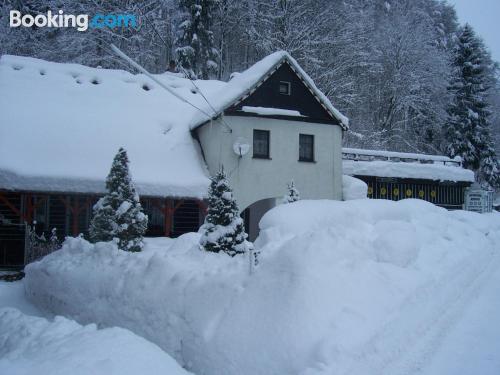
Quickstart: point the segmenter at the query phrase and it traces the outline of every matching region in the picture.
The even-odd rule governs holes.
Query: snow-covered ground
[[[0,309],[5,308],[14,308],[20,311],[25,314],[35,316],[45,317],[49,317],[52,315],[41,311],[37,308],[31,303],[27,300],[24,291],[24,280],[14,282],[8,282],[0,281]]]
[[[54,317],[42,313],[25,298],[23,281],[11,282],[0,282],[0,374],[19,375],[61,375],[65,374],[86,375],[117,375],[156,374],[189,375],[172,358],[155,345],[125,329],[119,328],[110,328],[100,329],[94,324],[84,326],[60,316]]]
[[[468,293],[463,300],[458,303],[454,310],[454,314],[447,322],[447,330],[439,336],[439,340],[434,347],[435,351],[430,359],[429,363],[423,367],[422,374],[427,375],[457,374],[464,375],[500,375],[500,300],[499,296],[500,276],[500,263],[498,258],[489,266],[484,274],[476,283],[472,284]]]
[[[175,240],[157,239],[149,242],[142,253],[134,254],[118,251],[112,243],[90,244],[81,239],[68,239],[63,249],[28,267],[25,281],[29,298],[41,309],[73,318],[82,323],[124,327],[155,343],[196,374],[303,374],[372,374],[453,373],[468,358],[455,356],[456,369],[450,359],[460,347],[457,337],[467,346],[464,328],[491,333],[493,343],[489,344],[487,335],[481,344],[491,349],[492,357],[477,346],[477,360],[492,360],[469,368],[483,366],[487,370],[496,368],[500,350],[494,331],[485,325],[472,325],[467,323],[491,308],[489,314],[498,316],[495,304],[488,304],[490,285],[495,285],[494,275],[500,274],[500,214],[482,214],[459,211],[450,212],[419,200],[388,201],[363,199],[345,202],[325,201],[302,201],[277,207],[266,214],[261,222],[261,234],[255,245],[260,251],[260,264],[253,274],[248,273],[248,258],[203,253],[198,248],[199,234],[187,234]],[[484,307],[474,311],[471,306],[482,299]]]

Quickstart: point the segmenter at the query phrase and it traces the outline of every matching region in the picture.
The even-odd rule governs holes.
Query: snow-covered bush
[[[300,195],[298,190],[295,186],[293,179],[287,186],[287,193],[283,198],[283,204],[292,203],[297,201],[300,200]]]
[[[143,236],[147,228],[148,218],[143,212],[135,187],[131,180],[128,164],[129,162],[126,151],[122,148],[120,148],[113,161],[111,169],[106,181],[107,194],[103,197],[94,205],[93,212],[93,216],[89,229],[90,237],[93,242],[104,241],[109,241],[117,239],[119,248],[123,250],[135,252],[140,251],[143,246]]]
[[[252,249],[252,244],[245,239],[249,236],[245,232],[243,219],[240,216],[236,201],[233,196],[232,191],[224,171],[221,169],[213,178],[209,188],[208,207],[208,212],[205,221],[200,230],[203,234],[200,240],[200,245],[204,250],[217,253],[222,251],[231,256],[238,254],[244,253]]]
[[[174,360],[155,345],[129,331],[119,328],[98,329],[94,323],[83,327],[75,322],[59,316],[52,321],[37,317],[26,315],[13,308],[2,308],[0,312],[0,373],[22,375],[41,374],[52,375],[61,374],[84,375],[134,375],[138,374],[165,375],[188,375],[189,373],[180,367]]]

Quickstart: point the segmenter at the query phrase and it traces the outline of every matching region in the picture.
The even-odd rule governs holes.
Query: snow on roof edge
[[[343,173],[352,176],[368,176],[392,178],[400,178],[423,179],[438,181],[471,182],[475,181],[474,175],[473,171],[456,166],[437,164],[405,163],[401,163],[389,161],[379,161],[381,160],[369,161],[343,160]]]
[[[375,150],[355,148],[343,147],[342,149],[342,153],[351,154],[355,154],[371,156],[378,156],[391,157],[405,159],[431,160],[435,161],[450,162],[461,162],[461,157],[457,156],[453,159],[443,155],[437,155],[425,154],[413,153],[399,152],[384,150]]]
[[[105,180],[85,179],[81,178],[61,177],[31,176],[18,174],[4,169],[0,169],[0,190],[13,191],[56,193],[94,194],[101,195],[106,193]],[[177,186],[156,185],[149,183],[133,182],[140,196],[149,197],[166,197],[183,198],[202,199],[206,198],[207,190],[206,186]]]

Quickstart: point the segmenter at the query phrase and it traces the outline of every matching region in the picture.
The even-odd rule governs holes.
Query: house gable
[[[339,125],[344,131],[349,129],[349,120],[336,109],[330,101],[316,86],[310,77],[286,51],[278,51],[266,57],[241,73],[235,73],[231,79],[224,88],[210,96],[204,111],[198,111],[193,117],[189,126],[193,130],[225,114],[244,116],[285,119],[297,121]],[[280,81],[289,82],[293,91],[291,98],[285,99],[279,97],[280,93]],[[265,105],[245,105],[245,104],[263,103]]]
[[[246,96],[242,98],[224,112],[226,115],[247,116],[260,116],[276,118],[285,118],[291,120],[340,125],[339,120],[330,113],[328,111],[313,91],[287,61],[284,61],[276,70],[260,83],[257,88]],[[270,115],[264,115],[246,110],[244,112],[243,107],[258,107],[282,109],[300,112],[300,116],[290,116],[278,114]],[[280,84],[285,84],[289,82],[290,90],[289,94],[280,93]]]

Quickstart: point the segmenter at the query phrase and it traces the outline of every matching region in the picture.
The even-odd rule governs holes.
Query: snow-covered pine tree
[[[487,102],[488,80],[488,68],[487,63],[489,57],[481,41],[475,34],[471,26],[466,25],[459,34],[454,53],[453,65],[454,71],[449,87],[451,95],[451,102],[448,108],[448,117],[444,128],[445,142],[445,151],[450,157],[461,156],[464,166],[477,172],[477,177],[480,182],[486,182],[493,186],[499,186],[500,179],[499,174],[500,167],[496,157],[491,134],[490,113]]]
[[[211,75],[215,74],[218,67],[217,60],[218,52],[214,45],[214,36],[211,29],[212,23],[212,16],[215,6],[215,0],[179,0],[180,9],[186,14],[179,26],[180,37],[176,41],[177,46],[176,51],[180,64],[188,73],[193,78],[209,79]]]
[[[287,193],[283,198],[283,204],[292,203],[297,201],[300,200],[300,196],[299,192],[295,186],[293,179],[287,186]]]
[[[202,233],[200,244],[201,248],[207,251],[218,253],[222,251],[231,256],[244,253],[254,248],[253,245],[245,239],[248,237],[244,229],[244,224],[243,220],[240,216],[236,201],[233,196],[232,191],[225,173],[222,168],[213,178],[209,188],[208,207],[208,212],[204,223],[200,229]]]
[[[104,241],[110,241],[116,238],[120,249],[133,252],[141,251],[143,244],[143,236],[147,228],[148,218],[143,212],[139,197],[131,180],[128,166],[129,162],[126,151],[122,148],[120,148],[113,161],[111,169],[106,181],[107,194],[103,197],[94,205],[93,212],[93,216],[89,229],[90,237],[93,242]]]

